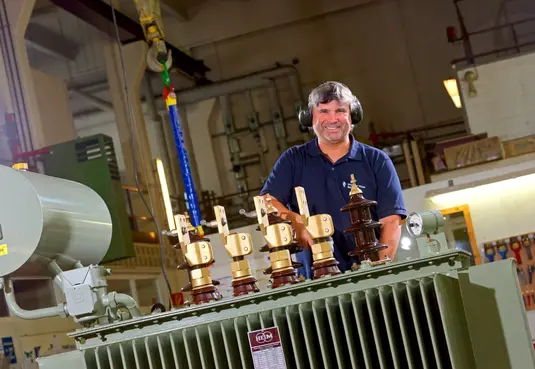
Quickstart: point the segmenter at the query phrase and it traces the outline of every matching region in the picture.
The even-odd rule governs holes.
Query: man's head
[[[308,108],[312,115],[312,126],[315,133],[321,141],[329,143],[336,143],[346,140],[352,128],[352,124],[358,124],[362,118],[362,111],[359,102],[346,85],[338,82],[325,82],[314,89],[309,95]]]

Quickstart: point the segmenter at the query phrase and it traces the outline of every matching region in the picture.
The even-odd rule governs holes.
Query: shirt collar
[[[349,159],[358,161],[362,160],[362,144],[357,141],[352,134],[349,135],[351,144],[350,150],[346,156]],[[316,136],[313,140],[308,143],[308,154],[312,156],[318,156],[322,154],[321,149],[320,151],[318,139]]]

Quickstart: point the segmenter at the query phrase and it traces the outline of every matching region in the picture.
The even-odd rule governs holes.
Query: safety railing
[[[465,53],[463,57],[456,58],[452,60],[452,64],[461,67],[478,63],[488,62],[495,59],[520,53],[530,51],[535,49],[535,17],[531,17],[520,20],[506,23],[469,32],[457,38],[450,37],[450,43],[463,42]]]

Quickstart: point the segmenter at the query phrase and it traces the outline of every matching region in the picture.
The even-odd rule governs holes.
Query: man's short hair
[[[308,106],[311,110],[316,107],[320,104],[324,104],[333,101],[337,101],[341,103],[347,103],[351,105],[357,101],[356,97],[353,94],[349,88],[345,85],[339,82],[333,81],[328,81],[321,84],[317,87],[311,91],[308,101]]]

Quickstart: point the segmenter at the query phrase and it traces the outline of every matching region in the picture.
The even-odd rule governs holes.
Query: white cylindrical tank
[[[0,165],[0,277],[13,272],[22,266],[34,255],[42,256],[65,263],[72,263],[79,261],[85,265],[100,263],[108,250],[112,235],[112,220],[106,204],[94,190],[80,183],[25,171],[21,171]]]

